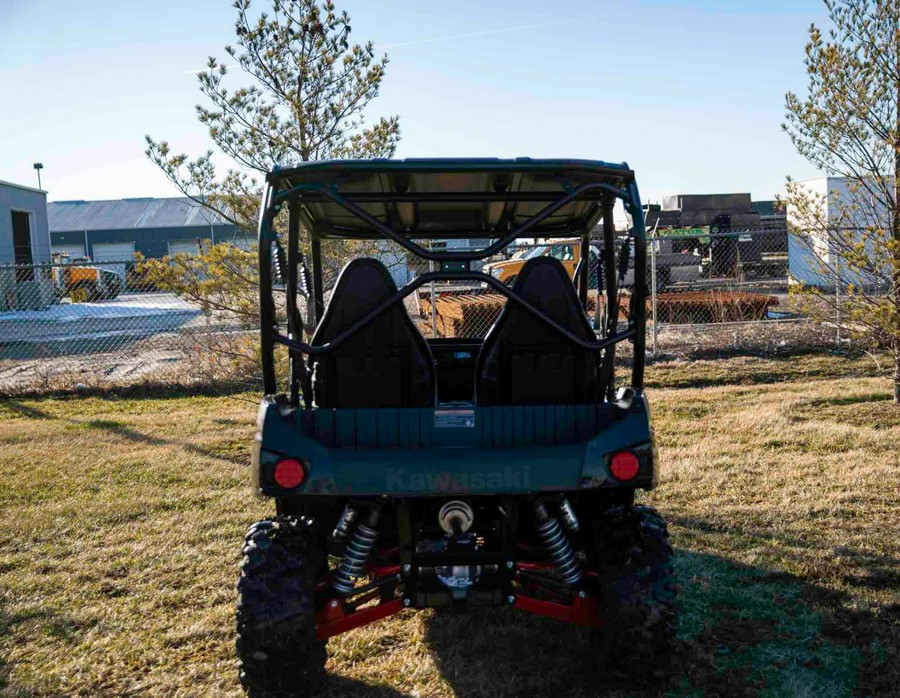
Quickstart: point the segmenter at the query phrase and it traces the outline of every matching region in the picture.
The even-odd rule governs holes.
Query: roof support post
[[[615,335],[618,327],[618,291],[617,287],[618,277],[616,266],[617,256],[615,249],[615,228],[613,219],[614,207],[614,198],[604,201],[602,222],[603,228],[606,293],[606,326],[604,336],[609,337]],[[615,357],[615,343],[605,349],[601,366],[600,385],[605,391],[607,400],[612,401],[615,396],[615,373],[614,369]]]
[[[322,258],[321,239],[315,231],[310,230],[311,244],[311,253],[313,284],[313,312],[311,326],[313,332],[324,313],[324,282],[322,268]]]
[[[277,386],[274,362],[274,346],[276,330],[276,317],[272,289],[272,244],[274,236],[272,221],[277,211],[277,205],[272,206],[272,188],[269,184],[265,189],[258,227],[259,292],[260,296],[260,332],[262,375],[265,395],[276,393]]]
[[[299,248],[300,209],[298,200],[294,199],[288,207],[287,269],[282,271],[286,276],[286,304],[288,328],[291,337],[303,341],[303,321],[297,307]],[[292,350],[289,357],[290,371],[290,403],[293,407],[298,405],[301,385],[303,386],[304,400],[309,401],[307,382],[305,373],[306,369],[302,354]]]
[[[627,202],[628,211],[632,218],[632,232],[634,248],[634,281],[630,307],[630,324],[635,327],[632,376],[632,387],[640,391],[643,387],[645,364],[646,341],[647,289],[647,243],[644,216],[636,183],[632,182],[628,185],[629,196]]]

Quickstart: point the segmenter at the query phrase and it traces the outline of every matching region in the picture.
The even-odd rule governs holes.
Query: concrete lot
[[[57,356],[101,352],[156,335],[180,330],[201,322],[201,310],[171,294],[124,294],[112,300],[92,303],[72,303],[66,300],[43,311],[24,311],[0,313],[0,360],[41,356]]]

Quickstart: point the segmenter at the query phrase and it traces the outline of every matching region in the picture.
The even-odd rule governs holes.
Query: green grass
[[[542,696],[647,695],[890,696],[900,694],[900,409],[891,404],[889,380],[872,376],[872,362],[822,355],[771,360],[749,358],[656,364],[649,369],[650,396],[663,465],[661,487],[641,499],[658,507],[670,521],[682,591],[678,655],[666,681],[639,688],[614,682],[594,671],[585,636],[576,629],[502,609],[464,615],[409,612],[337,638],[329,644],[330,696]],[[237,695],[232,616],[239,547],[245,527],[273,510],[249,493],[248,453],[255,415],[255,398],[182,397],[140,399],[87,397],[5,400],[0,410],[0,695]]]

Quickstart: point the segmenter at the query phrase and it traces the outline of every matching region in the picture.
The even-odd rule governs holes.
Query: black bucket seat
[[[598,394],[597,352],[579,347],[512,299],[509,299],[485,339],[476,363],[476,400],[479,405],[584,404],[596,402]],[[564,266],[556,258],[538,257],[527,261],[520,272],[512,290],[543,312],[551,319],[577,336],[589,341],[597,340],[578,300],[574,286]]]
[[[403,304],[399,302],[366,325],[331,351],[310,357],[314,400],[316,407],[337,408],[428,407],[435,405],[435,378],[433,358],[427,343],[410,318]],[[315,332],[312,343],[316,345],[326,344],[398,291],[397,287],[385,266],[375,259],[363,258],[351,261],[342,270],[322,319]]]

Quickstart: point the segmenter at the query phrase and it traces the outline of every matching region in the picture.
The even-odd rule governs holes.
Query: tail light
[[[306,471],[304,464],[300,461],[296,459],[282,459],[276,463],[273,474],[275,482],[281,487],[285,489],[292,489],[297,487],[305,481]]]
[[[615,478],[621,481],[627,481],[635,478],[639,472],[640,468],[640,464],[639,460],[635,454],[629,451],[620,451],[612,456],[610,463],[610,471]]]

